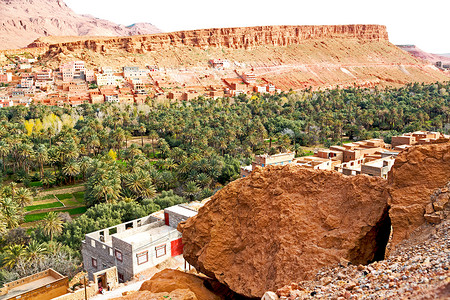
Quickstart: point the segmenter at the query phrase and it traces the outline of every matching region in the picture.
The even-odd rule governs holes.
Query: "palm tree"
[[[9,245],[5,247],[4,252],[3,265],[11,270],[19,261],[23,255],[24,253],[24,246],[15,244],[16,245]]]
[[[50,236],[51,241],[53,241],[53,236],[62,232],[63,226],[63,222],[56,212],[49,212],[45,218],[43,220],[43,229],[44,233]]]
[[[25,249],[25,254],[24,252],[27,261],[30,262],[35,262],[37,261],[45,255],[47,251],[46,247],[42,244],[37,242],[36,240],[32,240]]]
[[[22,212],[16,201],[15,201],[11,198],[7,197],[0,199],[0,204],[4,222],[6,223],[7,228],[13,228],[17,227],[20,221],[22,216]]]
[[[31,190],[29,190],[25,188],[19,188],[16,193],[16,201],[19,205],[22,208],[31,203],[32,203],[33,199],[33,197],[30,191]]]
[[[69,182],[71,181],[70,179],[73,179],[74,182],[76,176],[80,173],[80,165],[76,161],[72,160],[67,163],[66,163],[62,169],[62,171],[64,175],[69,177]]]
[[[187,182],[184,190],[184,194],[191,200],[189,201],[193,201],[195,196],[200,192],[200,189],[195,182],[196,181],[191,181]]]
[[[35,152],[34,157],[36,161],[39,165],[40,171],[40,175],[42,179],[44,172],[44,164],[48,162],[49,156],[48,158],[48,153],[47,149],[45,145],[41,144],[41,146],[40,144]]]
[[[144,145],[143,140],[144,134],[145,134],[147,130],[145,126],[143,125],[145,124],[140,124],[139,128],[138,129],[138,130],[141,135],[141,147],[145,146]]]
[[[145,172],[138,168],[138,171],[130,174],[125,175],[123,182],[124,186],[137,196],[142,196],[147,198],[151,198],[155,196],[156,192],[155,188],[152,184],[150,179],[145,173]]]
[[[2,160],[3,170],[4,171],[5,171],[6,165],[6,158],[10,151],[10,145],[6,142],[4,140],[0,140],[0,156]]]
[[[113,179],[102,179],[94,186],[93,191],[94,197],[98,200],[104,199],[106,203],[113,203],[119,198],[120,186],[119,182],[117,180]]]
[[[43,174],[43,177],[41,177],[41,182],[44,186],[49,187],[56,183],[56,178],[53,172],[49,171],[45,171]]]

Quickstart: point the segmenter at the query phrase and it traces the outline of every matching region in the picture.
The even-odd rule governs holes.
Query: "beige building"
[[[68,277],[62,275],[52,269],[48,269],[48,270],[22,278],[12,282],[6,283],[0,290],[0,300],[14,299],[29,300],[49,300],[62,295],[66,294],[69,283]]]
[[[293,162],[293,161],[295,157],[295,153],[293,152],[288,152],[284,153],[281,153],[273,155],[266,154],[262,155],[258,155],[256,156],[254,161],[251,166],[249,166],[241,167],[241,177],[245,177],[249,175],[252,171],[254,169],[259,166],[260,167],[264,167],[270,165],[285,165]]]

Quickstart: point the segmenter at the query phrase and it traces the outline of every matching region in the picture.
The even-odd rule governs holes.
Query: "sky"
[[[251,26],[266,25],[325,25],[348,24],[376,24],[387,25],[390,41],[395,44],[414,44],[425,51],[433,53],[450,53],[450,40],[449,36],[450,24],[448,17],[450,10],[450,0],[379,0],[375,1],[359,0],[265,0],[229,0],[225,1],[201,0],[85,0],[64,0],[76,13],[90,15],[125,25],[142,22],[151,23],[165,32],[206,28]]]

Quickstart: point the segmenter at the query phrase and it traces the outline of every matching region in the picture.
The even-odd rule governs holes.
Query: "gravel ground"
[[[278,296],[282,299],[334,299],[338,300],[349,299],[450,299],[450,235],[449,231],[450,225],[450,219],[436,226],[428,225],[420,230],[411,238],[398,246],[391,254],[388,259],[365,266],[361,265],[357,266],[350,265],[321,270],[316,276],[315,280],[292,284],[277,291]]]

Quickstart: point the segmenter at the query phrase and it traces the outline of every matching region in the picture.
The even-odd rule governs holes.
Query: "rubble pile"
[[[446,220],[436,227],[426,226],[417,230],[417,236],[411,241],[406,241],[398,246],[388,259],[367,265],[360,265],[338,266],[334,268],[324,269],[317,273],[315,280],[290,284],[280,289],[276,293],[268,292],[264,297],[268,299],[332,299],[340,300],[349,299],[449,299],[450,295],[450,232],[450,221]]]

